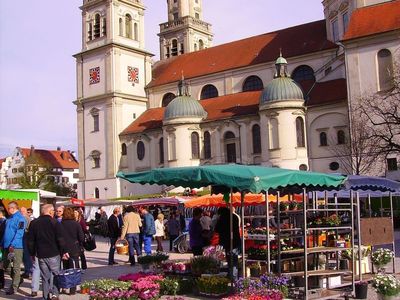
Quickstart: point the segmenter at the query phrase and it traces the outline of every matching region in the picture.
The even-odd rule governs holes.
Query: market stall
[[[8,206],[8,205],[11,201],[15,201],[18,203],[19,207],[32,208],[34,216],[37,217],[40,215],[40,197],[38,192],[25,191],[11,190],[0,190],[0,196],[1,202],[5,209],[6,211]]]

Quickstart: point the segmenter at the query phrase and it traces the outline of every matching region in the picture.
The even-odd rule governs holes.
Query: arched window
[[[126,14],[125,19],[125,36],[128,38],[132,39],[132,17],[128,14]]]
[[[194,51],[197,51],[198,49],[197,43],[194,43]]]
[[[88,28],[88,41],[91,41],[93,38],[93,27],[92,23],[89,23]]]
[[[139,39],[138,34],[138,24],[136,23],[134,23],[134,39],[137,40]]]
[[[106,36],[107,25],[106,18],[103,18],[102,31],[102,36]]]
[[[200,39],[198,43],[199,43],[199,50],[200,50],[204,49],[204,44],[203,40]]]
[[[143,160],[145,155],[145,146],[143,142],[141,141],[140,140],[137,144],[137,157],[139,160]]]
[[[176,39],[174,39],[173,41],[172,39],[172,43],[171,54],[173,56],[177,56],[178,54],[178,43]]]
[[[100,197],[99,188],[96,187],[94,190],[94,198],[99,199]]]
[[[258,124],[254,124],[252,128],[252,136],[253,150],[253,154],[257,154],[261,153],[261,142],[260,127]]]
[[[167,93],[163,96],[162,103],[162,107],[165,107],[176,97],[175,94],[171,93]]]
[[[236,163],[236,142],[234,133],[230,131],[229,131],[224,134],[224,139],[226,151],[226,162],[229,163]]]
[[[93,131],[91,132],[95,132],[99,131],[99,109],[96,108],[92,108],[90,111],[91,116],[92,114],[93,120]]]
[[[127,147],[125,143],[122,143],[121,148],[121,155],[127,155]]]
[[[327,146],[328,144],[327,140],[327,136],[326,132],[321,132],[319,135],[320,142],[320,146]]]
[[[296,131],[297,143],[297,147],[305,147],[305,135],[304,126],[304,122],[303,118],[299,117],[297,117],[296,120]]]
[[[206,99],[217,97],[218,97],[218,91],[216,87],[213,85],[209,84],[205,86],[202,89],[200,98],[201,100]]]
[[[314,71],[310,66],[306,65],[302,65],[298,67],[292,72],[292,79],[296,81],[296,82],[300,82],[306,80],[310,80],[315,81]]]
[[[91,155],[89,155],[93,162],[92,168],[100,168],[100,157],[101,153],[97,150],[93,150],[90,154]]]
[[[122,36],[123,36],[123,28],[124,24],[123,23],[123,19],[121,18],[119,18],[119,35]]]
[[[171,160],[176,160],[176,139],[175,134],[171,133],[168,137],[168,159]]]
[[[164,140],[162,136],[159,141],[159,161],[161,164],[164,163]]]
[[[94,38],[99,38],[100,36],[100,14],[96,14],[95,16],[94,25]]]
[[[337,133],[337,144],[342,145],[340,144],[344,144],[346,143],[346,139],[345,132],[342,130],[338,130]]]
[[[377,58],[378,60],[378,66],[379,86],[379,90],[382,91],[390,89],[393,85],[392,83],[393,69],[392,55],[390,51],[387,49],[383,49],[378,52]]]
[[[263,83],[261,79],[257,76],[253,76],[246,77],[246,81],[245,79],[242,90],[244,92],[249,91],[253,91],[262,90],[263,88]]]
[[[278,123],[277,119],[271,119],[269,123],[269,148],[272,149],[278,149],[279,147],[279,136]]]
[[[206,159],[210,159],[211,157],[211,137],[209,131],[205,131],[207,132],[204,132],[204,158]]]
[[[199,134],[196,132],[192,132],[191,137],[191,141],[192,155],[192,159],[199,159],[200,155],[199,146]]]
[[[180,54],[184,54],[184,44],[182,43],[180,43]]]
[[[166,47],[166,58],[169,58],[170,56],[170,47]]]

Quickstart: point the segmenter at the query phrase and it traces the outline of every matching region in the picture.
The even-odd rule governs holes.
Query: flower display
[[[230,280],[228,278],[219,276],[209,276],[207,277],[202,277],[197,280],[197,286],[199,290],[199,292],[208,295],[220,295],[228,293]]]
[[[374,264],[379,268],[380,267],[382,267],[391,262],[394,257],[394,252],[388,249],[383,248],[379,248],[373,252],[371,256],[371,259]]]
[[[225,252],[223,248],[224,247],[217,245],[219,246],[210,246],[204,249],[203,254],[203,256],[210,257],[220,261],[225,260]]]
[[[340,226],[341,224],[341,219],[337,214],[333,214],[327,217],[315,217],[314,220],[308,225],[319,226]]]
[[[364,258],[369,256],[371,252],[371,247],[369,246],[361,246],[361,258]],[[342,258],[350,259],[351,261],[352,257],[352,250],[350,247],[349,249],[343,250],[341,253]],[[358,245],[355,245],[355,259],[359,259],[358,257],[359,253],[358,249]]]
[[[239,279],[236,283],[238,294],[246,299],[250,296],[267,296],[271,298],[261,298],[264,299],[281,299],[288,294],[288,289],[287,287],[289,279],[283,276],[267,275],[262,275],[261,277],[256,279],[248,278],[243,278]]]
[[[118,278],[119,281],[136,281],[141,278],[150,276],[151,275],[153,274],[149,273],[137,272],[139,273],[133,273],[122,275],[119,277]]]
[[[399,294],[400,294],[400,281],[396,279],[393,275],[389,275],[379,274],[374,277],[373,284],[373,286],[378,294],[380,294],[386,296],[395,296]]]
[[[219,273],[219,268],[220,262],[216,259],[212,257],[202,256],[197,256],[192,258],[191,258],[190,262],[191,266],[192,274],[196,276],[200,276],[202,274],[215,274]]]

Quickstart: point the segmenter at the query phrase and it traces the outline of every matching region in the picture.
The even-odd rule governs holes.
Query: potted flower
[[[261,271],[261,267],[260,262],[253,262],[249,264],[250,274],[251,277],[256,277],[260,276]]]
[[[289,210],[297,210],[298,208],[298,203],[295,201],[290,201],[289,204]]]
[[[197,256],[192,258],[191,258],[190,262],[192,273],[192,274],[196,276],[200,276],[203,274],[215,274],[219,273],[219,268],[220,262],[214,258],[212,257],[201,256]]]
[[[289,208],[289,203],[287,202],[280,202],[280,207],[279,205],[280,211],[287,211]]]
[[[385,266],[393,260],[394,256],[394,252],[388,249],[383,248],[379,248],[373,252],[371,256],[372,263],[378,268],[378,273],[380,272],[384,272],[384,270]]]
[[[341,220],[339,216],[335,214],[333,214],[325,218],[324,223],[329,226],[339,226],[341,224]]]
[[[80,293],[83,294],[89,294],[90,289],[91,285],[91,284],[88,280],[87,282],[83,282],[80,286]]]
[[[142,267],[143,272],[149,272],[150,268],[150,266],[154,261],[154,259],[152,255],[146,255],[142,256],[139,256],[138,258],[138,262]]]
[[[368,282],[366,281],[360,281],[355,283],[355,298],[358,299],[367,299],[368,287]]]
[[[211,276],[207,277],[202,277],[197,280],[197,285],[200,295],[215,297],[220,297],[227,294],[229,290],[229,285],[230,281],[229,279],[225,277],[215,276]]]
[[[378,295],[379,299],[384,300],[394,300],[399,299],[398,297],[400,293],[400,281],[396,279],[393,275],[381,274],[379,274],[374,277],[373,284],[373,286],[375,289]]]

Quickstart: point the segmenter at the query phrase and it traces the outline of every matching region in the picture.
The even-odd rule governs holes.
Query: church
[[[203,20],[202,0],[167,0],[168,21],[159,25],[160,59],[153,64],[153,55],[146,50],[144,44],[145,0],[82,0],[82,51],[74,55],[77,67],[77,99],[78,147],[80,162],[78,189],[78,198],[111,198],[161,192],[165,187],[131,184],[114,177],[118,171],[135,172],[158,168],[234,163],[258,165],[333,173],[352,173],[347,167],[350,156],[342,154],[351,141],[351,124],[349,114],[351,103],[366,93],[374,93],[386,90],[395,61],[400,56],[400,0],[323,0],[321,6],[325,16],[323,20],[307,23],[220,45],[213,46],[212,25]],[[397,177],[397,158],[391,156],[376,170],[374,175]]]

